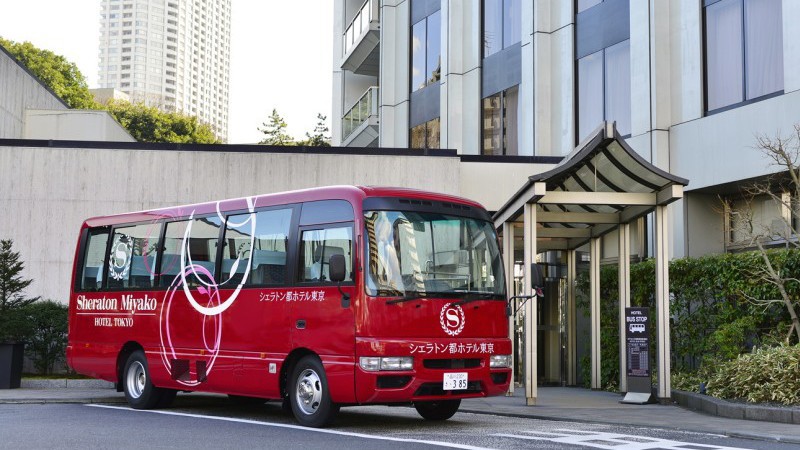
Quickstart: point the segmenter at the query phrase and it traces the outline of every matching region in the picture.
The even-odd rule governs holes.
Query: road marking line
[[[89,404],[85,406],[100,408],[112,409],[135,412],[148,413],[215,420],[248,424],[292,429],[329,434],[379,440],[425,444],[453,448],[468,450],[494,450],[486,447],[479,447],[448,442],[379,436],[360,433],[303,427],[299,425],[283,424],[257,421],[253,420],[195,414],[158,410],[136,410],[128,407],[94,404]]]
[[[564,429],[558,429],[559,433],[537,432],[527,432],[523,431],[524,435],[518,434],[496,433],[491,436],[534,441],[544,441],[605,449],[630,450],[664,449],[683,450],[691,449],[704,450],[744,450],[740,448],[709,444],[700,444],[662,439],[651,437],[645,437],[615,433],[600,432],[588,433],[583,431]]]

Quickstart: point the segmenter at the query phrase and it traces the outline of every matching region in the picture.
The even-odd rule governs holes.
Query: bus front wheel
[[[439,401],[417,402],[414,403],[415,408],[420,415],[426,420],[439,421],[446,420],[452,417],[456,413],[459,408],[461,401],[460,399],[456,400],[445,400]]]
[[[324,427],[332,423],[340,407],[331,401],[329,388],[325,372],[321,362],[316,356],[308,355],[299,360],[292,371],[291,384],[289,391],[289,399],[293,414],[298,422],[302,425],[310,427]]]
[[[158,388],[152,384],[145,355],[140,349],[132,353],[128,358],[124,367],[123,378],[123,386],[126,399],[129,405],[135,409],[151,409],[157,407],[165,407],[173,400],[175,391],[170,391]]]

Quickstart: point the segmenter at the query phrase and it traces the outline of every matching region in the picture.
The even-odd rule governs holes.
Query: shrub
[[[730,399],[744,399],[750,402],[771,402],[789,405],[800,405],[800,344],[792,346],[785,345],[777,347],[759,349],[750,354],[742,355],[735,359],[718,365],[715,372],[708,381],[707,392],[716,397]]]
[[[35,302],[23,308],[22,313],[32,330],[27,337],[28,344],[25,351],[28,356],[32,361],[38,373],[47,375],[52,373],[56,370],[60,371],[64,368],[65,358],[65,351],[67,343],[68,315],[68,306],[48,300]]]
[[[671,383],[672,389],[690,392],[699,392],[699,387],[701,383],[705,382],[704,378],[696,372],[677,372],[672,374]]]

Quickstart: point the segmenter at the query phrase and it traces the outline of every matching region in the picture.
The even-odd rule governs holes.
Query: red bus
[[[330,424],[341,406],[372,404],[413,404],[424,419],[446,420],[456,413],[462,399],[504,394],[511,379],[511,343],[508,336],[504,274],[496,235],[488,213],[479,204],[461,198],[407,189],[337,186],[227,200],[87,219],[82,226],[76,252],[70,301],[68,363],[77,373],[114,382],[134,409],[168,407],[178,391],[200,391],[226,394],[239,401],[282,400],[302,425],[318,427]]]

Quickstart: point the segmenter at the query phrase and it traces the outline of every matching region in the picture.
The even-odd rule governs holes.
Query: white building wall
[[[409,121],[410,83],[409,79],[410,63],[410,2],[406,0],[384,0],[381,5],[380,62],[380,104],[379,109],[380,121],[379,146],[401,148],[408,147],[409,135]]]
[[[626,141],[643,157],[660,168],[690,180],[686,199],[668,208],[673,239],[670,243],[674,257],[724,251],[724,229],[716,225],[725,222],[705,188],[758,176],[774,171],[753,147],[756,135],[789,132],[800,116],[800,31],[792,22],[800,13],[800,1],[783,0],[784,95],[706,116],[704,107],[703,3],[696,0],[630,0],[631,136]],[[573,1],[547,0],[522,0],[521,65],[520,100],[524,105],[519,117],[520,149],[521,155],[562,156],[575,147],[576,90],[575,67],[575,14]],[[441,98],[442,148],[453,148],[463,155],[480,155],[481,103],[481,0],[442,1],[442,52],[444,59]],[[409,12],[410,0],[384,0],[382,9],[380,142],[382,146],[402,147],[408,144],[408,118]],[[497,166],[475,169],[471,167],[466,173],[474,179],[503,177]],[[475,195],[488,198],[480,184],[473,182]]]
[[[133,142],[137,141],[106,111],[86,110],[30,110],[25,111],[25,121],[22,139],[31,139],[97,141],[126,142]]]
[[[443,2],[441,12],[443,20],[442,33],[442,62],[441,105],[441,148],[455,149],[459,154],[480,154],[480,137],[481,49],[482,44],[480,37],[481,23],[480,18],[481,0],[465,0],[458,2]]]
[[[38,79],[34,77],[11,56],[4,49],[0,49],[0,138],[8,138],[17,139],[23,136],[25,117],[25,111],[29,108],[35,108],[67,111],[68,107],[60,99],[46,88]]]

